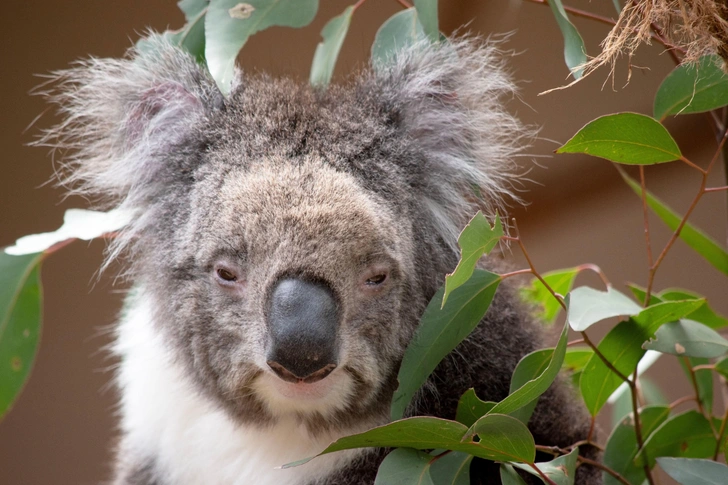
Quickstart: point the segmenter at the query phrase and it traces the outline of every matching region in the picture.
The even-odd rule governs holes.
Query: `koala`
[[[122,59],[90,59],[58,74],[50,94],[64,118],[43,140],[67,151],[60,177],[76,193],[95,198],[99,205],[132,211],[134,220],[112,242],[110,258],[125,254],[127,275],[133,281],[119,322],[114,352],[121,358],[118,373],[120,432],[113,483],[117,485],[233,484],[238,485],[372,485],[386,449],[357,449],[322,456],[300,467],[281,469],[281,465],[317,454],[335,439],[387,423],[399,365],[427,304],[458,260],[457,234],[479,208],[492,215],[512,189],[515,158],[531,133],[504,108],[504,98],[515,92],[497,45],[466,37],[435,45],[422,42],[401,50],[386,63],[365,69],[343,84],[321,89],[266,75],[237,72],[230,94],[223,96],[203,65],[155,33]],[[438,366],[407,412],[453,419],[459,397],[471,386],[484,401],[506,398],[511,374],[521,357],[543,345],[543,337],[508,285],[502,285],[482,323]],[[542,397],[529,425],[538,444],[568,446],[587,437],[591,420],[574,402],[566,385],[559,381]],[[471,469],[472,483],[500,484],[497,464],[475,459]],[[578,468],[577,484],[601,484],[600,472],[584,464]],[[596,459],[597,451],[585,445],[582,454]]]

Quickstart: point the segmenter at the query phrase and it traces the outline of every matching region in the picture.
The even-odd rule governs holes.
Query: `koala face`
[[[343,85],[318,90],[292,81],[237,74],[230,96],[223,97],[203,67],[159,36],[152,36],[126,60],[92,59],[58,75],[57,91],[49,93],[67,117],[40,143],[75,150],[67,159],[64,182],[86,196],[98,196],[110,206],[130,209],[137,216],[114,243],[110,255],[128,254],[130,275],[154,302],[154,325],[197,390],[239,422],[266,425],[282,417],[297,419],[313,431],[387,419],[399,364],[428,301],[457,261],[457,233],[479,208],[491,215],[512,181],[512,161],[528,132],[503,109],[502,95],[513,92],[496,47],[462,40],[434,45],[423,43],[401,51],[387,64],[364,71]]]
[[[410,223],[398,220],[382,199],[362,189],[355,179],[312,156],[297,160],[277,158],[264,159],[228,172],[222,178],[213,171],[198,182],[190,195],[192,215],[172,239],[179,239],[186,276],[163,286],[157,301],[171,301],[162,320],[172,328],[164,328],[176,337],[176,350],[191,368],[197,383],[241,420],[265,421],[291,413],[315,427],[315,423],[342,424],[366,414],[383,412],[380,396],[393,391],[393,375],[417,320],[403,322],[401,312],[415,277]]]

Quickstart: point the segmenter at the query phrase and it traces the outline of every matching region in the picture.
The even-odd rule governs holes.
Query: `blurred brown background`
[[[467,30],[482,34],[513,32],[507,46],[519,54],[512,59],[513,73],[520,83],[522,100],[509,105],[525,122],[540,125],[542,139],[531,150],[539,164],[529,172],[523,196],[531,205],[513,211],[536,266],[544,271],[590,262],[600,265],[619,289],[628,281],[646,284],[646,264],[640,203],[607,161],[574,155],[549,157],[553,150],[587,122],[603,114],[626,111],[650,114],[657,85],[675,65],[659,46],[641,48],[630,84],[623,88],[627,66],[618,68],[615,93],[601,71],[574,87],[539,97],[538,93],[565,83],[567,72],[562,59],[562,39],[548,7],[523,0],[480,1],[450,0],[440,4],[441,28],[447,33],[467,23]],[[124,286],[114,284],[113,269],[97,280],[95,274],[102,260],[103,242],[77,243],[49,258],[42,269],[45,288],[45,324],[41,347],[30,381],[11,413],[0,424],[0,482],[7,485],[94,484],[107,479],[114,434],[115,391],[110,385],[113,363],[102,348],[110,342],[108,330],[119,310]],[[53,119],[48,113],[25,133],[32,120],[46,109],[41,99],[29,96],[28,91],[42,80],[35,76],[64,66],[83,56],[120,57],[145,29],[179,28],[184,21],[173,0],[150,0],[131,2],[101,2],[96,0],[6,2],[0,21],[5,58],[0,90],[2,165],[0,172],[0,247],[11,243],[19,236],[58,228],[65,208],[86,206],[78,197],[62,201],[62,193],[47,183],[53,172],[46,150],[24,146]],[[243,68],[264,70],[307,80],[310,62],[323,24],[354,1],[350,0],[321,0],[320,12],[311,27],[300,30],[274,28],[253,37],[240,55]],[[728,313],[728,285],[720,273],[678,241],[657,275],[656,289],[679,285],[703,293],[718,312]],[[337,66],[338,77],[366,61],[376,28],[400,7],[392,0],[369,0],[356,14]],[[677,163],[647,169],[648,186],[679,211],[685,211],[700,184],[697,173]],[[685,155],[705,167],[716,146],[705,115],[696,115],[667,121]],[[726,192],[706,195],[691,220],[719,241],[726,242]],[[691,392],[674,359],[667,358],[651,372],[671,398]],[[577,17],[576,23],[593,55],[609,27]],[[573,1],[567,4],[613,17],[612,2]],[[658,220],[651,220],[656,253],[670,235]],[[722,166],[711,175],[712,186],[726,184]],[[598,286],[598,279],[586,275],[581,282]],[[514,250],[517,268],[523,265],[522,257]]]

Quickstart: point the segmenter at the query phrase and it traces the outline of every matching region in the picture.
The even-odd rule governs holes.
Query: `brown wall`
[[[45,291],[45,325],[41,348],[32,377],[12,412],[0,424],[0,482],[10,484],[93,484],[108,477],[110,450],[113,443],[115,392],[109,385],[113,363],[101,348],[110,342],[109,327],[118,311],[124,286],[114,284],[113,269],[96,279],[104,244],[98,241],[88,245],[79,242],[49,258],[43,268]],[[173,1],[102,2],[93,0],[63,1],[6,2],[0,21],[4,50],[4,64],[0,90],[0,145],[4,149],[0,165],[0,247],[22,235],[56,229],[66,208],[85,206],[83,199],[61,200],[62,193],[46,183],[52,175],[52,163],[43,149],[24,146],[53,119],[47,114],[24,134],[24,130],[46,106],[27,92],[41,81],[35,75],[66,67],[71,60],[86,56],[120,56],[147,26],[157,30],[181,25],[182,18]],[[650,70],[634,69],[631,83],[623,89],[625,68],[621,65],[615,93],[608,84],[602,89],[606,74],[601,72],[573,88],[538,97],[538,93],[565,82],[561,37],[547,7],[519,0],[482,2],[453,0],[440,3],[442,29],[448,32],[470,21],[468,30],[485,35],[513,31],[507,47],[520,53],[512,59],[514,76],[522,82],[521,101],[515,100],[510,107],[526,121],[541,126],[542,139],[529,152],[538,157],[547,156],[585,123],[602,114],[628,110],[650,114],[654,90],[674,65],[658,46],[644,48],[634,62]],[[638,200],[623,184],[607,161],[573,155],[538,158],[524,185],[528,208],[513,211],[535,264],[543,271],[589,262],[599,264],[619,288],[627,280],[645,284],[646,258],[642,237],[642,218]],[[352,1],[324,0],[313,26],[304,30],[272,29],[252,38],[240,58],[244,67],[307,79],[309,63],[323,24]],[[657,288],[681,285],[705,294],[716,309],[728,314],[728,286],[719,273],[679,242],[658,274]],[[365,60],[377,26],[399,8],[393,0],[370,0],[357,12],[336,72],[344,74]],[[685,211],[700,179],[683,165],[648,169],[648,184],[677,209]],[[704,116],[693,116],[667,122],[687,156],[704,165],[715,146]],[[720,241],[726,241],[726,194],[707,195],[696,211],[694,222]],[[576,20],[592,55],[607,26],[587,20]],[[689,391],[674,385],[677,366],[670,362],[655,373],[673,397]],[[663,243],[670,234],[653,219],[653,240]],[[722,167],[711,176],[712,186],[726,183]],[[593,2],[577,1],[572,4],[588,9],[598,8]],[[516,266],[523,266],[522,258],[514,248]],[[598,280],[586,277],[583,281],[598,286]],[[602,2],[608,16],[610,2]]]

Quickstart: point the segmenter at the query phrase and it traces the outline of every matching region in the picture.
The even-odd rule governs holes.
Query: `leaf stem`
[[[536,463],[528,463],[528,465],[536,471],[542,479],[543,481],[549,485],[557,485],[555,482],[539,469],[535,464]]]
[[[621,379],[625,382],[632,388],[634,387],[634,383],[626,376],[614,367],[612,363],[608,361],[598,348],[589,338],[585,331],[580,331],[581,334],[585,343],[592,348],[594,352],[610,370],[614,373]]]
[[[721,444],[725,435],[726,429],[726,424],[728,421],[728,405],[726,408],[721,424],[718,435],[717,443],[716,444],[716,448],[714,452],[713,458],[714,462],[717,459],[720,452]]]
[[[407,1],[405,0],[394,0],[398,3],[404,8],[406,9],[411,8],[414,6]]]
[[[669,405],[670,410],[686,402],[692,401],[696,400],[694,396],[688,395],[689,396],[684,396],[680,398],[679,398],[671,403]]]
[[[724,191],[728,190],[728,185],[724,186],[707,188],[703,191],[706,192],[717,192]]]
[[[703,174],[706,174],[706,170],[705,170],[696,164],[685,157],[681,155],[680,160],[688,165],[693,168],[697,170]],[[642,167],[643,166],[639,167],[642,168]]]
[[[574,340],[567,343],[567,348],[568,346],[577,345],[585,342],[584,341],[583,339],[582,339],[576,339],[578,340]]]
[[[598,462],[578,455],[577,459],[582,463],[590,465],[603,471],[610,474],[614,478],[621,483],[625,485],[632,485],[624,477],[614,470],[605,465]]]
[[[600,278],[606,287],[610,287],[611,284],[606,275],[601,269],[600,267],[594,264],[589,263],[583,264],[576,267],[576,269],[580,272],[584,270],[590,270],[596,273]]]
[[[647,480],[650,485],[654,485],[654,480],[651,473],[647,451],[644,447],[644,440],[642,434],[642,429],[637,398],[637,391],[636,384],[638,376],[638,368],[634,369],[632,382],[630,386],[632,405],[634,424],[635,434],[638,447],[638,453],[641,449],[644,459],[644,466],[643,466]]]

